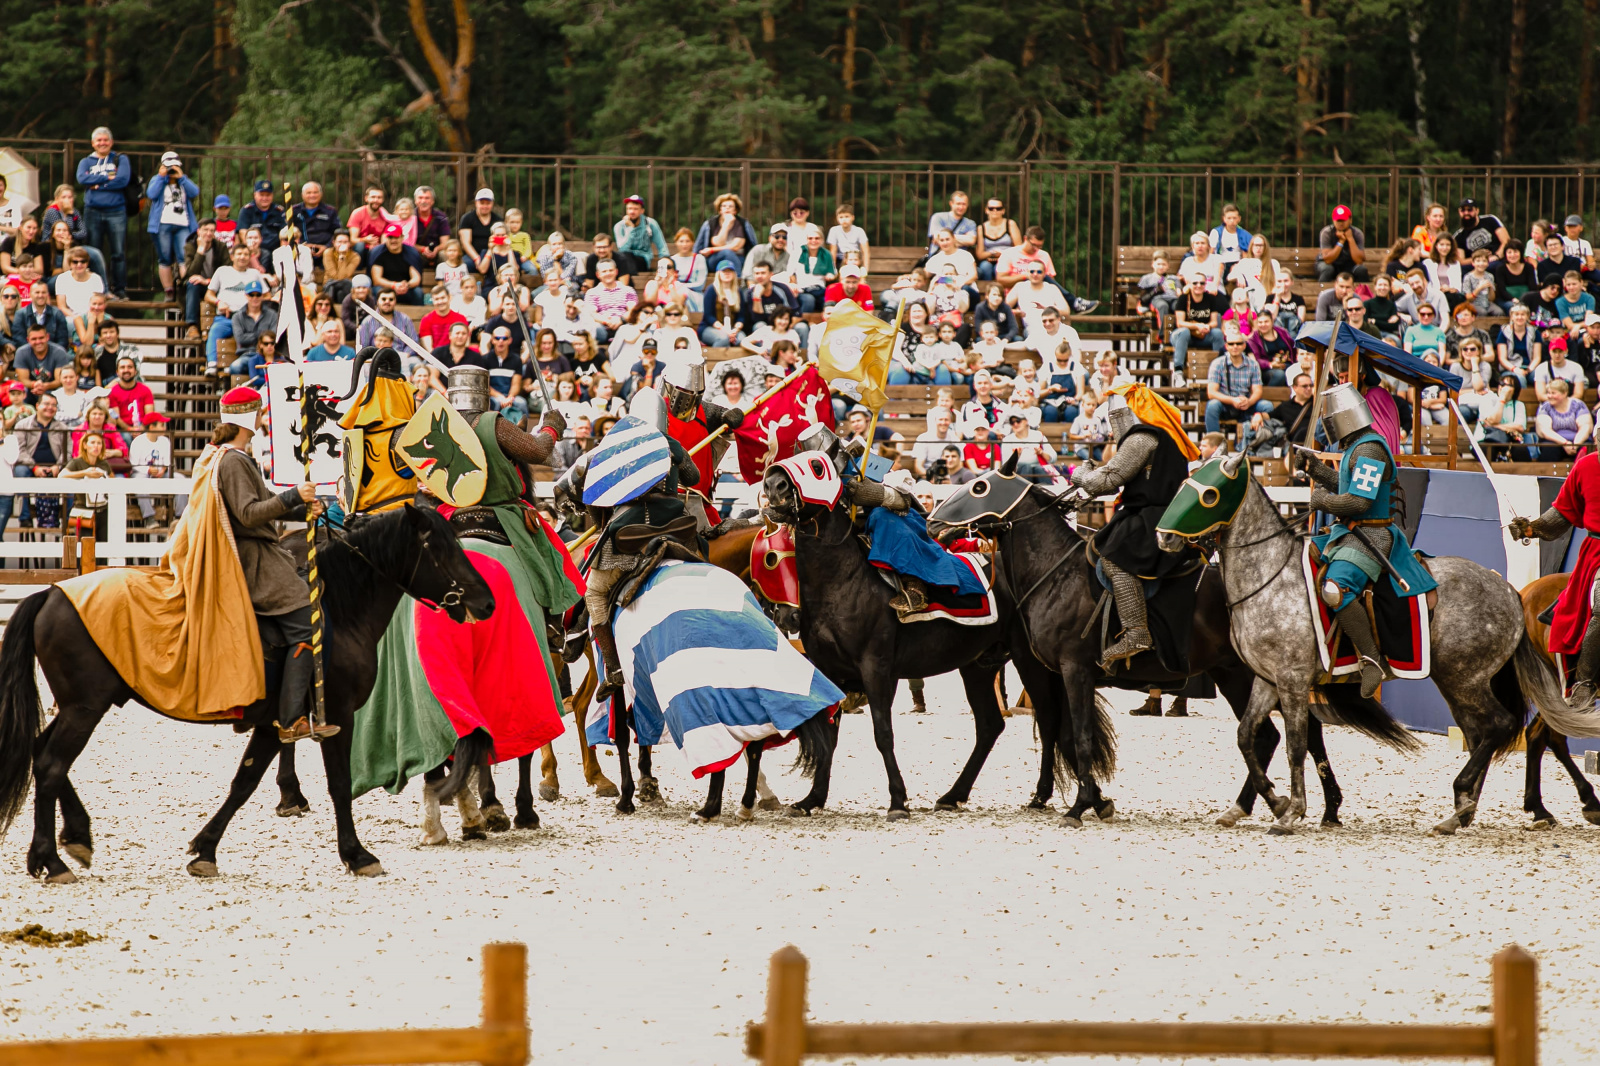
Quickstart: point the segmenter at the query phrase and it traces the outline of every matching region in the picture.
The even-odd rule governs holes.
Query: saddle
[[[458,538],[469,537],[485,540],[505,546],[511,543],[493,509],[486,507],[464,507],[456,509],[450,517],[448,522]]]
[[[1387,576],[1380,576],[1358,597],[1371,626],[1381,654],[1396,677],[1404,679],[1426,679],[1431,669],[1430,617],[1437,604],[1437,589],[1411,598],[1398,595]],[[1317,546],[1309,540],[1305,542],[1304,568],[1322,665],[1319,683],[1355,680],[1360,670],[1354,651],[1319,594],[1328,566]],[[1416,552],[1419,564],[1431,573],[1426,556]]]
[[[614,586],[610,598],[611,612],[630,606],[657,567],[666,559],[689,562],[705,562],[699,548],[698,523],[692,515],[686,515],[661,526],[631,524],[620,528],[613,536],[614,548],[619,554],[637,556],[638,560]]]

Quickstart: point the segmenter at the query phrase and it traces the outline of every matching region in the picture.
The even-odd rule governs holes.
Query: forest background
[[[1549,164],[1589,159],[1598,136],[1594,76],[1599,0],[661,0],[2,0],[6,61],[0,65],[0,112],[10,137],[81,138],[102,123],[124,140],[548,154],[569,153],[711,157],[967,160],[1088,159],[1132,162]]]

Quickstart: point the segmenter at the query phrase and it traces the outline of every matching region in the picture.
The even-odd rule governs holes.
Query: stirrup
[[[900,618],[927,610],[929,605],[925,592],[919,585],[911,583],[911,579],[901,578],[900,589],[890,602],[890,606],[895,610]]]
[[[278,726],[279,743],[288,744],[307,739],[311,739],[319,742],[340,733],[340,726],[327,724],[312,726],[307,716],[302,716],[288,727]]]
[[[1360,682],[1362,699],[1372,699],[1380,685],[1391,676],[1384,664],[1368,656],[1362,655],[1359,660],[1361,678]],[[1369,673],[1369,669],[1376,672],[1375,680]]]
[[[1596,694],[1596,682],[1592,680],[1583,680],[1575,683],[1566,701],[1570,709],[1582,711],[1588,710],[1594,705]]]
[[[605,699],[624,689],[624,678],[620,668],[608,672],[596,689],[593,697],[596,701]]]

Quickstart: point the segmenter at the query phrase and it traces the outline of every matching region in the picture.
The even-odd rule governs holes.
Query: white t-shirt
[[[80,388],[69,396],[63,388],[59,388],[50,393],[58,402],[57,420],[64,428],[75,429],[81,426],[87,410],[92,403],[93,397],[87,390]]]
[[[1242,240],[1244,235],[1242,230],[1236,230],[1230,234],[1224,226],[1211,230],[1210,241],[1213,251],[1226,263],[1238,262],[1248,251]]]
[[[785,331],[777,331],[769,324],[765,323],[753,329],[746,339],[746,344],[757,351],[763,353],[769,352],[772,344],[780,340],[788,340],[794,343],[798,350],[800,343],[798,332],[791,328]]]
[[[140,433],[129,444],[129,457],[134,476],[150,476],[149,471],[151,467],[165,468],[169,473],[171,469],[171,439],[162,435],[152,442],[146,434]]]
[[[245,287],[256,280],[266,283],[261,271],[251,268],[240,271],[227,264],[218,268],[213,275],[208,287],[209,291],[216,297],[218,305],[218,313],[229,316],[246,305]]]
[[[482,326],[486,319],[487,301],[481,296],[474,297],[472,301],[465,301],[457,293],[452,296],[451,308],[467,318],[471,329],[475,330]]]
[[[160,223],[164,225],[188,225],[187,197],[181,181],[168,181],[163,189]]]
[[[1018,314],[1023,317],[1026,330],[1031,333],[1037,328],[1040,317],[1036,312],[1045,307],[1055,308],[1064,315],[1070,313],[1065,296],[1059,288],[1047,282],[1042,282],[1036,290],[1030,282],[1022,282],[1013,287],[1011,293],[1015,298],[1013,305]]]
[[[1220,291],[1224,274],[1227,265],[1218,254],[1210,254],[1203,264],[1190,253],[1181,261],[1177,274],[1183,281],[1186,289],[1190,278],[1198,276],[1205,280],[1207,293],[1215,293]]]
[[[852,225],[848,232],[838,225],[834,225],[828,232],[825,243],[837,252],[837,265],[841,268],[844,264],[844,256],[851,251],[861,252],[864,256],[869,243],[865,232],[861,227]]]
[[[1019,246],[1002,251],[996,267],[997,274],[1008,275],[1025,273],[1027,264],[1036,261],[1043,265],[1047,276],[1054,277],[1056,273],[1050,254],[1042,248],[1030,254],[1025,247]]]
[[[533,306],[539,312],[538,321],[541,326],[548,326],[564,317],[567,297],[563,288],[553,291],[547,288],[532,299]]]
[[[471,272],[471,268],[464,262],[455,266],[442,262],[435,266],[435,283],[445,283],[453,299],[459,294],[461,280]]]
[[[933,277],[944,275],[963,282],[973,279],[976,274],[976,262],[972,254],[966,249],[958,249],[950,253],[938,252],[928,258],[925,264],[926,271]]]
[[[1570,360],[1558,367],[1546,359],[1535,369],[1534,378],[1536,384],[1548,385],[1553,377],[1564,379],[1571,385],[1575,395],[1581,395],[1581,390],[1586,389],[1588,385],[1586,373],[1582,367]]]
[[[1081,342],[1078,332],[1072,327],[1061,322],[1054,333],[1047,333],[1041,328],[1032,329],[1026,336],[1024,343],[1038,354],[1040,367],[1051,364],[1060,345],[1064,341],[1070,342],[1075,357],[1078,353]]]
[[[1585,261],[1593,255],[1593,249],[1591,244],[1588,240],[1580,238],[1576,240],[1562,235],[1562,240],[1564,247],[1564,255],[1577,256]]]
[[[66,300],[70,314],[74,316],[83,316],[89,313],[91,295],[105,292],[105,282],[91,271],[82,283],[78,282],[67,272],[56,277],[56,293]]]

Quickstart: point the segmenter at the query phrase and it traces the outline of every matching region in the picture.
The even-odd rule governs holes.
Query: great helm
[[[697,356],[680,356],[667,360],[661,379],[662,394],[672,415],[682,420],[690,420],[696,416],[705,389],[704,358]]]
[[[1339,441],[1354,433],[1370,427],[1373,423],[1371,412],[1366,401],[1353,384],[1346,383],[1331,387],[1322,393],[1323,406],[1322,425],[1326,436],[1331,441]]]
[[[1124,396],[1118,392],[1109,393],[1107,404],[1107,419],[1115,437],[1119,438],[1140,421]]]
[[[447,371],[447,392],[450,406],[467,418],[488,410],[490,406],[490,375],[488,369],[476,366],[464,365],[454,367]]]
[[[669,427],[666,402],[662,394],[653,387],[641,387],[635,392],[628,405],[628,413],[640,419],[664,435],[668,435]]]

